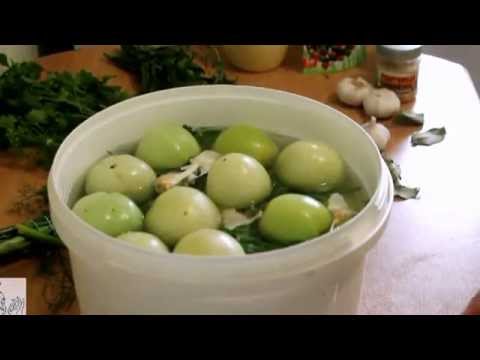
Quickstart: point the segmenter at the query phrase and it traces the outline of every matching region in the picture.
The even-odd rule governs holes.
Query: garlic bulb
[[[372,89],[372,87],[367,81],[360,77],[354,78],[348,77],[343,79],[338,83],[337,88],[337,95],[340,101],[348,105],[355,106],[361,106],[364,99],[370,92]]]
[[[390,131],[383,124],[377,123],[376,118],[372,116],[370,121],[362,126],[368,133],[370,135],[381,151],[385,149],[391,137]]]
[[[386,118],[391,116],[400,111],[401,105],[400,100],[396,94],[396,93],[388,89],[374,89],[364,98],[363,102],[363,106],[366,114],[370,116],[374,116],[378,118]]]

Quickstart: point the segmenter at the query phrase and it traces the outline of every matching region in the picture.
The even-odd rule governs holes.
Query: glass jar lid
[[[378,54],[392,59],[393,60],[412,60],[417,58],[421,55],[423,46],[421,45],[377,45],[376,49]]]

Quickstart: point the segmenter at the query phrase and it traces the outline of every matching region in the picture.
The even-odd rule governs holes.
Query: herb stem
[[[18,231],[15,226],[11,226],[1,229],[0,230],[0,242],[5,241],[3,240],[8,240],[17,235],[18,233]]]
[[[0,245],[0,256],[10,254],[27,248],[32,244],[28,241],[27,241],[25,237],[21,236],[16,236],[12,238],[1,242]]]
[[[14,226],[16,227],[20,235],[23,235],[33,240],[37,240],[44,243],[56,246],[63,246],[62,241],[58,237],[47,234],[40,229],[37,230],[23,224],[18,224]]]

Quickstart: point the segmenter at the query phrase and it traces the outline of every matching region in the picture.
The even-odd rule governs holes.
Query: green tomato
[[[129,243],[146,249],[155,251],[159,252],[168,253],[169,251],[166,245],[159,239],[155,236],[151,234],[144,232],[128,232],[118,236],[118,238]]]
[[[117,193],[112,193],[98,192],[83,197],[77,201],[72,210],[86,222],[97,229],[111,236],[117,236],[129,231],[137,231],[142,229],[144,215],[134,202],[123,194]]]
[[[233,237],[226,233],[221,231],[209,229],[200,229],[183,237],[178,243],[174,249],[174,253],[181,254],[212,256],[241,256],[246,254],[240,244]]]
[[[225,208],[232,208],[241,209],[257,203],[265,199],[271,192],[272,188],[270,176],[262,165],[256,160],[248,155],[234,153],[223,156],[216,160],[210,169],[207,178],[206,191],[208,196],[218,205]]]
[[[85,190],[87,194],[98,192],[116,192],[124,194],[134,201],[139,204],[143,203],[153,197],[155,191],[154,186],[156,175],[152,168],[145,162],[130,155],[113,155],[101,160],[91,168],[87,174],[85,185]]]
[[[214,229],[219,227],[221,222],[221,216],[219,211],[215,205],[205,194],[198,190],[193,188],[177,186],[170,189],[160,195],[155,201],[146,215],[145,224],[145,230],[161,238],[168,246],[173,246],[184,236],[194,231],[204,228],[210,228]]]
[[[315,237],[329,230],[332,222],[332,216],[328,209],[322,204],[311,197],[297,194],[285,194],[275,198],[268,204],[260,221],[260,230],[263,236],[277,242],[288,244],[301,242]]]
[[[293,189],[304,192],[322,192],[329,191],[341,184],[345,176],[345,166],[343,161],[337,151],[325,143],[305,141],[298,141],[289,145],[282,150],[277,159],[275,166],[275,171],[281,182]]]
[[[271,165],[278,152],[278,147],[272,139],[261,130],[252,126],[240,124],[242,125],[235,125],[223,131],[217,138],[213,147],[214,150],[222,154],[235,153],[240,153],[248,155],[256,159],[263,165],[267,167]]]
[[[166,170],[177,168],[187,163],[193,157],[199,154],[201,149],[198,143],[191,133],[185,129],[180,125],[166,123],[148,130],[144,136],[140,141],[137,148],[135,156],[143,160],[158,172],[162,172]]]

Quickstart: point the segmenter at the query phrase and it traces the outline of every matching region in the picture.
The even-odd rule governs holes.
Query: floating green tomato
[[[128,232],[117,237],[120,239],[131,244],[150,250],[158,252],[168,253],[169,251],[166,245],[159,239],[155,236],[151,234],[144,232]]]
[[[275,157],[278,153],[278,147],[270,137],[261,130],[253,126],[240,124],[232,126],[222,132],[218,137],[215,142],[213,149],[214,150],[222,154],[235,153],[241,153],[253,157],[263,165],[267,167],[271,165]]]
[[[303,141],[298,141],[289,145],[282,150],[277,159],[275,166],[275,171],[280,180],[287,186],[299,191],[308,192],[322,192],[329,191],[341,184],[345,176],[345,166],[343,161],[337,151],[327,144],[319,142]]]
[[[139,143],[136,151],[135,156],[143,160],[158,172],[162,172],[166,170],[177,168],[187,163],[193,157],[199,154],[201,149],[198,143],[191,133],[179,125],[167,123],[148,130]]]
[[[117,193],[112,193],[98,192],[83,197],[77,201],[72,210],[86,222],[97,229],[111,236],[116,236],[131,231],[138,231],[142,229],[144,215],[134,202],[123,194]]]
[[[308,196],[293,194],[287,194],[276,197],[269,202],[260,221],[260,230],[263,236],[275,241],[288,244],[301,242],[315,237],[329,230],[332,222],[332,215],[325,206],[316,200]]]
[[[154,185],[156,174],[148,164],[141,160],[130,155],[113,155],[101,160],[92,167],[87,174],[85,185],[85,190],[87,194],[98,192],[116,192],[121,193],[127,196],[138,204],[143,203],[151,198],[154,194]]]
[[[222,207],[241,209],[257,203],[266,198],[271,193],[271,181],[269,175],[263,166],[256,160],[248,155],[234,153],[225,155],[215,161],[208,174],[206,189],[207,195],[218,205]]]
[[[169,246],[173,246],[184,236],[194,231],[204,228],[210,228],[214,229],[219,227],[221,222],[221,216],[219,211],[213,202],[202,192],[193,188],[177,186],[170,189],[163,193],[156,199],[146,215],[145,224],[145,229],[149,232],[156,235]]]
[[[187,235],[180,240],[174,249],[174,253],[181,254],[212,256],[238,256],[245,255],[245,253],[239,242],[226,233],[221,231],[210,229],[201,229]]]

